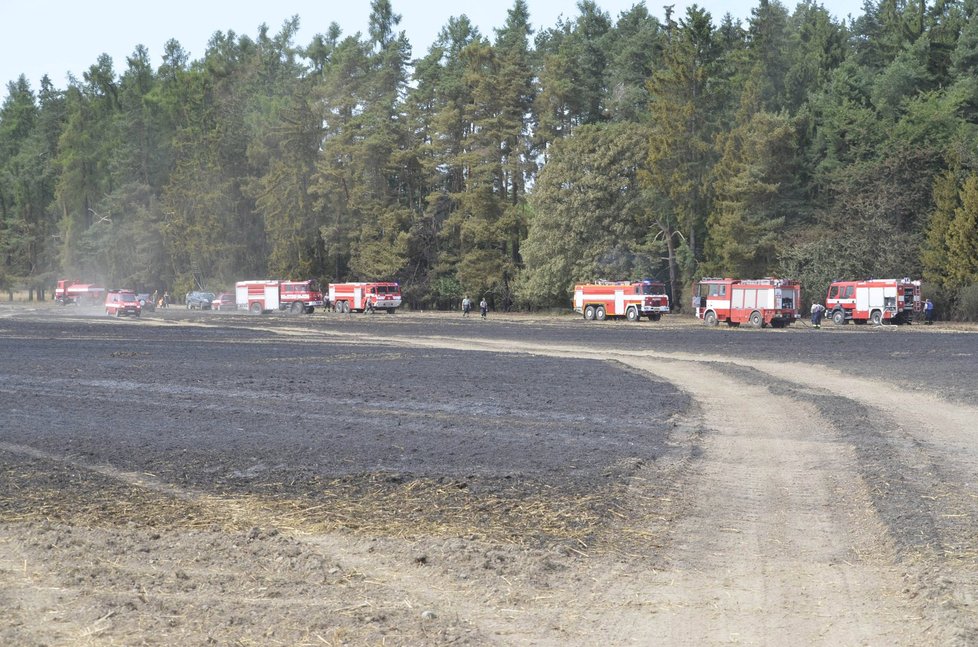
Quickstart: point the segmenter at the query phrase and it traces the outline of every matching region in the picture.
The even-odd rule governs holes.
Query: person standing
[[[169,292],[165,289],[163,296],[163,307],[167,309],[170,303],[170,297]]]
[[[471,301],[468,296],[465,296],[462,301],[462,316],[465,317],[469,315],[471,308]]]
[[[934,317],[934,304],[929,298],[925,300],[924,309],[925,321],[925,325],[932,325]]]
[[[487,316],[488,306],[487,301],[483,298],[480,303],[480,310],[481,316],[484,320]]]
[[[811,319],[812,327],[817,329],[821,327],[821,322],[825,309],[823,305],[813,300],[811,308]]]

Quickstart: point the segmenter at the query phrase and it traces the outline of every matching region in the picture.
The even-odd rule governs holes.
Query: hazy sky
[[[331,21],[340,25],[344,35],[366,34],[370,0],[286,0],[257,2],[253,0],[175,0],[140,2],[129,0],[59,0],[0,0],[0,97],[6,98],[6,85],[24,73],[36,93],[41,76],[47,73],[56,87],[65,88],[69,71],[79,78],[104,52],[112,57],[114,71],[120,75],[127,67],[126,59],[140,43],[148,49],[154,69],[161,63],[164,42],[174,37],[194,61],[203,57],[207,42],[216,30],[255,37],[261,24],[265,23],[275,35],[285,20],[294,15],[300,16],[300,31],[294,43],[306,46],[316,33],[325,33]],[[436,0],[391,0],[394,11],[403,17],[398,29],[406,32],[416,58],[425,52],[451,16],[466,14],[484,35],[494,38],[494,29],[502,27],[513,1],[455,3]],[[570,20],[578,16],[577,0],[528,0],[531,24],[535,30],[554,26],[560,16]],[[738,18],[746,19],[759,0],[701,0],[698,4],[712,13],[716,23],[726,11]],[[862,14],[862,0],[826,0],[820,3],[839,19]],[[633,0],[597,0],[596,4],[614,19],[637,3]],[[692,3],[681,0],[655,0],[646,3],[651,13],[662,20],[662,5],[674,4],[677,17]],[[782,0],[792,10],[795,0]]]

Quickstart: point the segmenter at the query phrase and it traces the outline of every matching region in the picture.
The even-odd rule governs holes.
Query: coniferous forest
[[[262,24],[254,37],[215,31],[202,59],[192,61],[176,39],[160,55],[137,45],[122,66],[105,54],[62,90],[45,78],[33,89],[23,76],[11,82],[0,112],[0,288],[44,299],[58,277],[79,277],[111,287],[167,288],[177,295],[198,285],[216,290],[250,277],[399,280],[408,305],[427,308],[455,307],[463,294],[486,295],[496,309],[567,306],[574,281],[653,277],[671,285],[676,307],[687,305],[690,282],[699,276],[788,277],[801,280],[809,297],[819,297],[833,278],[920,277],[942,314],[978,318],[978,3],[974,0],[866,0],[862,14],[842,21],[811,0],[793,6],[761,0],[744,21],[694,7],[660,21],[642,3],[615,17],[590,0],[579,1],[575,19],[535,28],[525,0],[515,0],[504,24],[483,35],[463,16],[449,20],[430,49],[416,53],[398,27],[400,18],[391,0],[372,0],[368,34],[346,35],[335,22],[308,43],[295,43],[300,16],[273,32]]]

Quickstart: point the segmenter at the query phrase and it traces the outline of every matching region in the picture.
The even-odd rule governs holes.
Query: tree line
[[[58,277],[75,276],[114,285],[182,292],[198,284],[214,288],[255,277],[398,280],[409,305],[452,308],[464,294],[486,296],[496,309],[567,306],[574,281],[651,277],[667,281],[677,306],[687,303],[690,283],[699,276],[783,276],[801,280],[809,296],[819,297],[833,278],[922,276],[938,305],[967,319],[978,316],[978,22],[975,0],[866,0],[862,15],[840,20],[811,0],[790,9],[776,0],[761,0],[745,21],[692,6],[679,16],[668,6],[661,22],[641,3],[613,18],[591,0],[578,2],[578,16],[535,31],[525,0],[516,0],[492,36],[483,34],[463,15],[449,20],[428,50],[415,58],[390,0],[372,0],[368,32],[345,36],[335,22],[305,45],[295,44],[300,17],[291,18],[274,34],[263,24],[254,37],[216,31],[201,59],[192,61],[176,39],[168,42],[156,69],[146,48],[137,45],[120,72],[106,54],[60,90],[44,76],[36,93],[23,76],[9,83],[0,114],[0,288],[24,288],[40,299]]]

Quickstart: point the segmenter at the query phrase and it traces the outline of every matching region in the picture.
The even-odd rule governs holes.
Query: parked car
[[[148,293],[138,293],[136,296],[142,311],[155,311],[157,305],[153,302],[152,295]]]
[[[188,309],[210,310],[212,306],[212,302],[216,296],[213,293],[200,291],[194,291],[186,294],[186,305]]]
[[[212,302],[211,306],[213,310],[218,310],[222,311],[231,310],[235,310],[236,308],[235,294],[224,292],[217,295]]]
[[[107,315],[119,317],[124,316],[132,316],[139,317],[141,313],[141,308],[134,291],[128,290],[109,290],[106,294],[105,307]]]

